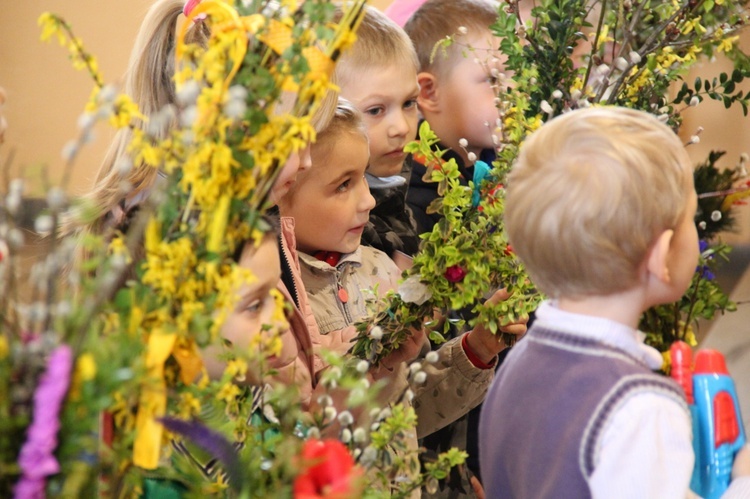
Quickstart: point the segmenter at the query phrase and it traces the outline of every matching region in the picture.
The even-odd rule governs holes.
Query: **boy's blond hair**
[[[412,43],[402,28],[381,12],[375,8],[367,6],[361,23],[356,33],[356,42],[343,53],[335,68],[336,79],[342,86],[355,81],[360,71],[383,67],[411,65],[417,73],[419,63]],[[337,23],[342,13],[338,8],[334,19]]]
[[[550,297],[579,298],[589,296],[605,296],[632,288],[637,282],[641,267],[660,232],[675,228],[685,215],[689,197],[694,194],[692,166],[683,145],[670,128],[648,113],[623,108],[601,107],[574,111],[555,118],[530,136],[525,142],[508,180],[505,219],[506,229],[513,249],[525,264],[533,282]]]
[[[416,51],[419,62],[419,70],[436,74],[444,75],[448,74],[458,58],[464,56],[465,47],[460,44],[462,36],[458,32],[459,27],[465,27],[468,34],[489,32],[489,27],[497,20],[499,4],[493,0],[428,0],[417,9],[404,26],[404,30],[410,38]],[[435,53],[435,45],[440,41],[451,35],[457,35],[459,44],[455,43],[451,44],[444,53],[441,48]]]

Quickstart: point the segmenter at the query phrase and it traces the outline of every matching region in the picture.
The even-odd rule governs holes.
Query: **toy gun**
[[[693,432],[693,445],[695,456],[695,463],[690,486],[692,491],[706,499],[715,499],[720,497],[729,485],[735,455],[744,446],[746,438],[740,415],[740,410],[734,382],[728,373],[723,355],[716,350],[704,350],[697,352],[694,370],[692,366],[692,353],[690,348],[685,342],[675,342],[670,349],[672,363],[671,376],[684,390],[691,413]]]

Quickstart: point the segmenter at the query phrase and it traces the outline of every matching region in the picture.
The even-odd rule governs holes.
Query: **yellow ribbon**
[[[176,334],[164,334],[157,332],[152,332],[148,341],[146,356],[147,384],[142,389],[139,399],[138,411],[136,417],[136,432],[133,453],[133,464],[145,469],[155,469],[158,465],[160,453],[163,427],[156,419],[163,416],[166,411],[167,396],[166,383],[164,379],[164,364],[172,352],[176,338]]]
[[[180,379],[184,384],[189,385],[194,382],[202,371],[204,365],[195,343],[193,339],[184,339],[177,342],[173,352],[173,355],[180,367]]]
[[[733,204],[744,199],[745,198],[750,197],[750,188],[746,189],[740,190],[731,194],[727,196],[722,203],[721,208],[722,211],[726,211],[730,209]]]
[[[230,204],[232,197],[228,194],[223,194],[219,199],[217,206],[214,212],[209,231],[209,237],[205,248],[210,252],[217,253],[221,250],[222,244],[225,238],[228,221]]]

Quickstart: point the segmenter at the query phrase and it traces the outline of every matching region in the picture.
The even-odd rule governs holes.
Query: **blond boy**
[[[643,311],[654,305],[675,301],[685,292],[695,271],[698,255],[698,239],[694,221],[697,203],[690,160],[676,134],[650,114],[622,108],[599,108],[573,111],[546,124],[526,141],[509,180],[505,221],[510,241],[537,286],[551,298],[537,310],[537,319],[524,340],[517,345],[500,368],[483,408],[480,424],[480,460],[487,497],[541,498],[592,497],[623,498],[687,498],[694,458],[691,443],[691,422],[681,389],[668,378],[650,372],[662,364],[661,354],[643,344],[636,328]],[[726,497],[748,497],[750,476],[733,482]],[[736,473],[748,475],[747,463],[735,467]]]
[[[455,158],[466,182],[472,179],[474,161],[478,159],[490,164],[495,159],[493,135],[498,116],[495,104],[498,81],[503,69],[497,38],[490,32],[490,26],[496,21],[499,4],[492,0],[429,0],[420,6],[403,27],[411,40],[417,53],[419,62],[418,82],[420,87],[418,102],[421,113],[440,140],[439,148],[449,150],[444,159]],[[438,219],[438,215],[427,213],[427,207],[437,196],[437,184],[422,180],[426,170],[424,165],[414,162],[407,201],[414,214],[419,232],[430,231]],[[455,40],[448,48],[435,50],[436,44],[450,35]]]
[[[402,29],[377,9],[367,8],[362,22],[357,32],[357,41],[342,57],[336,67],[336,78],[341,90],[341,96],[350,101],[362,115],[369,139],[370,162],[366,177],[376,204],[370,215],[371,224],[363,234],[363,244],[371,245],[385,252],[400,264],[400,254],[413,255],[418,249],[419,241],[412,215],[405,202],[407,182],[402,172],[406,157],[403,148],[416,137],[418,119],[417,98],[419,91],[417,80],[417,57],[409,39]]]

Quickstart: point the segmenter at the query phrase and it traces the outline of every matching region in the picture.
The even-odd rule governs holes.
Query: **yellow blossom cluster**
[[[646,67],[641,68],[635,67],[631,68],[630,77],[628,84],[625,88],[625,96],[632,103],[637,103],[643,92],[651,86],[655,80],[654,74],[664,74],[671,71],[676,71],[685,72],[693,64],[697,61],[697,57],[701,50],[700,46],[694,45],[688,48],[683,55],[678,55],[670,45],[666,47],[651,56],[654,59],[653,70]]]
[[[140,168],[156,168],[165,175],[164,205],[149,213],[143,240],[145,255],[137,267],[136,280],[120,293],[124,304],[118,313],[110,309],[102,315],[101,330],[106,335],[124,334],[141,346],[133,367],[141,380],[114,393],[109,409],[117,434],[132,434],[132,456],[116,465],[125,469],[131,464],[148,470],[159,467],[169,435],[156,420],[169,413],[184,418],[198,417],[209,398],[223,404],[227,415],[238,412],[242,391],[236,382],[247,375],[250,352],[245,352],[228,364],[225,378],[211,397],[202,396],[209,382],[199,351],[216,340],[225,317],[234,307],[239,287],[254,279],[250,271],[239,267],[231,256],[240,245],[263,238],[258,224],[274,180],[290,155],[316,139],[311,117],[333,85],[330,79],[336,57],[353,42],[364,4],[362,0],[349,5],[339,26],[324,20],[300,23],[299,1],[287,0],[274,15],[240,15],[231,0],[203,0],[193,9],[177,37],[175,82],[178,94],[188,85],[199,87],[193,100],[175,112],[184,114],[166,134],[153,132],[161,127],[147,123],[162,116],[142,116],[132,99],[102,85],[96,63],[58,17],[47,13],[39,19],[44,40],[55,37],[73,53],[74,66],[88,69],[97,83],[85,111],[90,115],[108,119],[115,128],[130,127],[129,151],[133,164]],[[281,354],[281,341],[277,332],[286,325],[284,297],[276,291],[273,296],[276,306],[271,322],[251,343],[250,349],[268,356]],[[74,377],[73,393],[79,393],[84,383],[96,374],[96,363],[89,353],[79,356]],[[192,18],[201,15],[211,34],[204,45],[186,42],[186,33],[193,25]],[[116,235],[108,245],[108,254],[129,262],[136,256],[129,253],[124,235]],[[278,103],[285,88],[292,91],[296,103],[284,113]],[[245,99],[236,87],[256,92],[263,88],[262,98]]]
[[[53,36],[57,38],[58,43],[69,51],[74,68],[80,70],[87,70],[100,88],[103,80],[100,73],[96,59],[90,54],[83,50],[83,44],[81,40],[73,35],[68,25],[59,17],[49,12],[44,12],[38,19],[37,23],[42,28],[41,41],[49,41]]]

